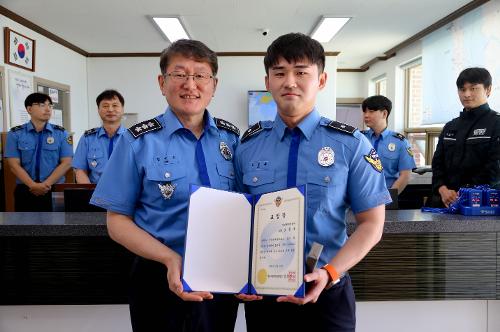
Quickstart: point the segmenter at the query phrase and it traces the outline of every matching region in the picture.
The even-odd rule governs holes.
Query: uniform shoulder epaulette
[[[51,125],[54,126],[52,127],[58,130],[65,131],[65,128],[61,126],[55,124]]]
[[[84,132],[84,136],[88,136],[93,134],[97,132],[99,128],[100,127],[95,127],[97,128],[94,128],[87,130]]]
[[[23,128],[23,125],[17,125],[19,126],[15,126],[10,129],[10,131],[13,131],[14,132],[19,130]]]
[[[260,121],[255,124],[247,129],[244,133],[241,139],[241,141],[242,143],[249,138],[254,135],[262,131],[263,130],[263,126],[262,126]]]
[[[225,120],[217,118],[214,118],[215,123],[218,128],[221,129],[225,129],[234,133],[239,137],[240,133],[240,131],[236,126],[229,122]]]
[[[401,140],[401,141],[405,140],[405,136],[399,133],[395,133],[394,132],[393,137],[395,137]]]
[[[137,138],[145,134],[150,132],[159,130],[163,128],[159,121],[155,118],[148,120],[139,123],[129,128],[128,129],[128,130],[134,138]]]
[[[327,127],[343,132],[353,135],[357,128],[354,127],[347,124],[336,121],[332,121],[328,123]]]

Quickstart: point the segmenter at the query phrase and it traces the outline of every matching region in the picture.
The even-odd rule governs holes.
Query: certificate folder
[[[301,186],[259,195],[254,195],[224,191],[205,187],[191,186],[191,192],[183,264],[182,280],[185,291],[208,291],[216,293],[239,293],[265,295],[293,295],[303,298],[305,291],[304,282],[305,204],[305,187]]]

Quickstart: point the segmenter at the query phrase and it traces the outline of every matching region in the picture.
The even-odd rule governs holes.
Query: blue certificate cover
[[[204,187],[192,186],[189,208],[189,214],[186,233],[185,254],[183,261],[183,288],[188,291],[208,291],[218,293],[240,293],[264,295],[293,295],[303,298],[305,291],[303,277],[305,273],[304,263],[305,233],[305,187],[303,186],[260,195],[252,195],[225,191]]]

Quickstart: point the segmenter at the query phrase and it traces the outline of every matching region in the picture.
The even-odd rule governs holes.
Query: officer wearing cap
[[[362,106],[364,122],[370,129],[362,131],[372,144],[377,152],[382,162],[383,169],[387,187],[397,189],[399,194],[403,191],[410,180],[411,170],[416,167],[411,147],[407,139],[401,134],[388,129],[388,120],[392,107],[392,103],[386,96],[379,95],[369,97],[363,101]]]
[[[15,200],[15,211],[52,211],[52,205],[51,188],[53,184],[64,182],[64,175],[70,168],[73,154],[72,145],[72,138],[63,127],[49,123],[53,107],[52,99],[48,95],[41,93],[31,93],[25,100],[25,106],[31,120],[24,124],[11,128],[7,135],[7,139],[5,156],[12,171],[16,177]]]
[[[350,278],[345,272],[358,263],[381,238],[385,213],[384,204],[390,202],[390,196],[386,188],[379,157],[364,135],[351,126],[322,117],[314,106],[317,94],[326,85],[327,75],[324,71],[325,61],[324,50],[320,43],[303,34],[292,33],[278,37],[268,49],[264,61],[266,72],[265,85],[276,101],[278,113],[274,121],[259,122],[245,132],[236,151],[235,163],[238,185],[241,190],[254,194],[266,193],[299,185],[307,185],[306,253],[314,242],[322,243],[324,248],[319,261],[320,268],[304,276],[305,281],[311,283],[305,297],[283,296],[276,298],[264,298],[254,295],[239,294],[238,298],[249,301],[245,304],[247,331],[261,331],[263,322],[267,330],[274,331],[318,330],[355,331],[355,300]],[[353,211],[358,225],[355,232],[348,239],[345,224],[346,210],[350,206]]]
[[[79,142],[73,160],[73,166],[75,173],[77,183],[97,183],[102,173],[107,162],[111,155],[119,137],[125,132],[126,128],[121,125],[121,121],[124,111],[124,98],[117,90],[104,90],[96,99],[99,115],[102,121],[103,126],[87,130]]]
[[[201,42],[193,40],[178,40],[163,51],[160,57],[161,73],[158,77],[159,87],[169,106],[165,113],[129,128],[118,142],[92,197],[91,203],[108,210],[107,224],[110,237],[137,255],[131,274],[130,299],[131,322],[134,331],[233,331],[238,304],[233,295],[213,295],[208,292],[184,292],[181,280],[181,270],[185,239],[190,183],[225,190],[235,190],[235,177],[233,165],[234,152],[239,140],[239,130],[229,122],[212,117],[206,109],[216,90],[218,65],[216,54]]]

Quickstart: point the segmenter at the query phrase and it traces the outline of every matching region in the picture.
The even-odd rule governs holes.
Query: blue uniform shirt
[[[110,158],[109,153],[110,139],[105,131],[104,127],[100,127],[87,130],[84,135],[80,140],[76,149],[72,164],[74,168],[87,171],[91,183],[97,183],[109,158]],[[118,139],[126,129],[121,125],[113,137],[113,146],[116,146]]]
[[[411,170],[416,167],[410,145],[407,139],[402,135],[386,128],[380,135],[380,139],[376,148],[378,154],[381,160],[384,169],[383,171],[386,181],[387,188],[391,188],[394,182],[398,179],[400,171],[407,170]],[[379,137],[375,137],[373,130],[370,129],[363,132],[373,145],[375,147],[375,142]]]
[[[168,108],[164,114],[134,126],[124,133],[118,142],[92,197],[91,203],[105,209],[131,217],[137,225],[182,256],[184,252],[184,246],[190,188],[190,184],[202,185],[202,181],[196,151],[198,141],[190,131],[184,128],[173,112]],[[235,190],[235,177],[233,165],[233,155],[239,141],[237,128],[225,121],[212,118],[206,110],[204,132],[200,139],[203,151],[206,170],[212,187],[225,190]]]
[[[314,109],[299,125],[301,136],[298,152],[296,185],[307,185],[306,253],[310,250],[312,242],[316,242],[325,245],[320,260],[320,265],[326,264],[346,242],[347,238],[345,219],[346,209],[350,205],[355,214],[389,202],[390,197],[385,185],[377,155],[365,137],[352,127],[322,117]],[[235,167],[239,189],[252,194],[258,194],[285,189],[287,185],[288,158],[291,136],[281,118],[277,115],[275,121],[263,121],[252,127],[243,135],[241,143],[237,149],[235,159]]]
[[[22,168],[26,171],[33,180],[36,181],[37,153],[37,149],[41,148],[39,160],[39,181],[42,182],[49,176],[60,163],[60,159],[64,157],[73,157],[72,138],[64,128],[60,126],[48,123],[42,131],[37,133],[31,121],[24,124],[14,127],[7,133],[7,138],[5,158],[16,158],[20,159]],[[59,179],[57,183],[64,182],[64,176]],[[16,183],[22,183],[18,178]],[[39,147],[39,142],[41,142],[41,146]]]

